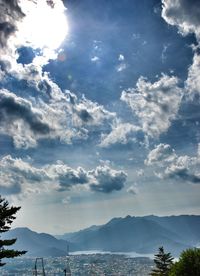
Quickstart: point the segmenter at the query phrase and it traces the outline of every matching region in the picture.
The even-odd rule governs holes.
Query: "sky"
[[[157,215],[200,214],[200,11],[200,2],[196,0],[83,0],[26,0],[0,1],[0,194],[8,200],[11,205],[21,206],[13,227],[28,227],[35,231],[59,234],[78,230],[93,225],[103,224],[114,217]]]

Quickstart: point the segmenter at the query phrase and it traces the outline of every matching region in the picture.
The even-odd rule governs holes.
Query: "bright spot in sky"
[[[19,27],[19,34],[22,39],[33,48],[38,48],[42,49],[47,48],[50,50],[54,50],[58,48],[64,40],[68,32],[68,25],[65,13],[66,8],[64,6],[61,0],[54,0],[53,6],[47,3],[48,1],[44,0],[32,1],[27,1],[21,0],[21,6],[23,13],[24,11],[25,16]]]

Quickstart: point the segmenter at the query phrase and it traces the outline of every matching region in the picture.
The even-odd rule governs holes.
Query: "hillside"
[[[155,216],[135,217],[128,216],[124,218],[115,218],[104,225],[100,226],[94,226],[78,232],[67,234],[61,236],[64,240],[65,238],[74,243],[83,250],[88,250],[123,251],[135,251],[139,253],[151,253],[156,251],[158,247],[162,245],[171,252],[176,255],[185,248],[196,246],[200,240],[200,216],[193,216],[184,215],[180,216],[160,217]]]
[[[51,235],[43,233],[37,233],[27,228],[16,228],[4,234],[3,238],[12,238],[17,237],[15,249],[29,250],[27,255],[34,256],[65,256],[67,253],[67,248],[69,244],[70,251],[93,250],[120,252],[135,252],[144,254],[147,253],[153,253],[157,251],[158,247],[162,246],[174,255],[178,255],[185,248],[197,246],[200,242],[200,216],[181,215],[181,216],[158,217],[156,216],[134,217],[128,216],[124,218],[114,218],[104,225],[90,227],[74,233],[67,233],[63,235],[54,237]]]
[[[3,238],[8,239],[13,238],[17,238],[17,240],[14,246],[12,247],[15,249],[22,250],[26,250],[28,251],[26,255],[27,256],[34,256],[36,257],[41,256],[50,256],[54,257],[59,256],[65,256],[67,253],[68,244],[71,249],[72,250],[76,250],[76,247],[69,242],[63,240],[59,240],[54,237],[54,236],[44,233],[39,233],[29,230],[31,229],[25,228],[16,228],[12,230],[3,234]]]

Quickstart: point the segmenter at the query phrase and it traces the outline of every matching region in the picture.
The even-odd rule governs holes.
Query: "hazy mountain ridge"
[[[124,218],[114,218],[104,225],[98,226],[95,225],[77,232],[71,233],[67,233],[56,238],[51,235],[43,233],[37,233],[27,228],[16,228],[6,233],[3,237],[6,238],[16,237],[18,239],[14,248],[28,250],[28,254],[34,256],[63,256],[67,254],[67,248],[69,244],[70,251],[91,250],[95,250],[119,252],[129,252],[134,251],[138,253],[153,253],[157,250],[159,246],[164,246],[166,250],[171,252],[172,254],[177,255],[186,248],[196,246],[200,241],[200,216],[191,216],[187,215],[163,217],[154,216],[136,217],[128,216]]]
[[[135,217],[128,216],[124,218],[114,218],[104,225],[89,228],[70,234],[71,238],[66,234],[61,236],[64,240],[66,236],[69,241],[73,242],[79,246],[84,250],[94,250],[125,251],[135,251],[139,253],[151,253],[156,251],[159,246],[163,245],[168,250],[177,255],[181,251],[186,248],[196,246],[200,240],[200,216],[188,215],[172,216],[160,217],[151,215],[153,216]]]
[[[19,250],[26,250],[28,251],[26,255],[27,256],[50,256],[54,257],[59,256],[64,256],[67,254],[67,250],[68,246],[73,250],[77,250],[76,246],[75,246],[70,242],[65,241],[67,240],[59,240],[57,239],[53,236],[49,234],[43,233],[38,233],[33,231],[28,228],[16,228],[7,232],[2,235],[4,239],[9,238],[7,239],[13,238],[17,238],[17,240],[13,248]]]

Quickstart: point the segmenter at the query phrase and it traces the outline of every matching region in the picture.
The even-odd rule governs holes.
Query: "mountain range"
[[[49,234],[43,233],[38,233],[33,231],[28,228],[16,228],[7,232],[2,235],[4,239],[18,238],[17,239],[17,240],[13,247],[14,249],[21,250],[25,250],[27,251],[26,256],[42,257],[46,257],[51,256],[51,257],[66,256],[68,253],[68,249],[70,246],[71,250],[78,250],[75,245],[72,245],[71,243],[64,240],[57,239],[53,236]]]
[[[171,252],[174,256],[178,256],[181,251],[189,247],[194,247],[200,245],[200,216],[192,215],[185,215],[161,217],[150,215],[152,216],[138,217],[134,217],[128,216],[124,218],[114,218],[104,225],[96,226],[95,225],[77,232],[69,233],[55,237],[51,235],[43,233],[40,234],[32,231],[27,228],[16,228],[4,234],[5,238],[17,237],[15,248],[18,249],[28,250],[28,255],[35,256],[65,256],[67,253],[67,249],[69,245],[70,251],[77,251],[94,250],[118,252],[135,252],[143,254],[157,252],[158,247],[164,246],[165,250]]]

